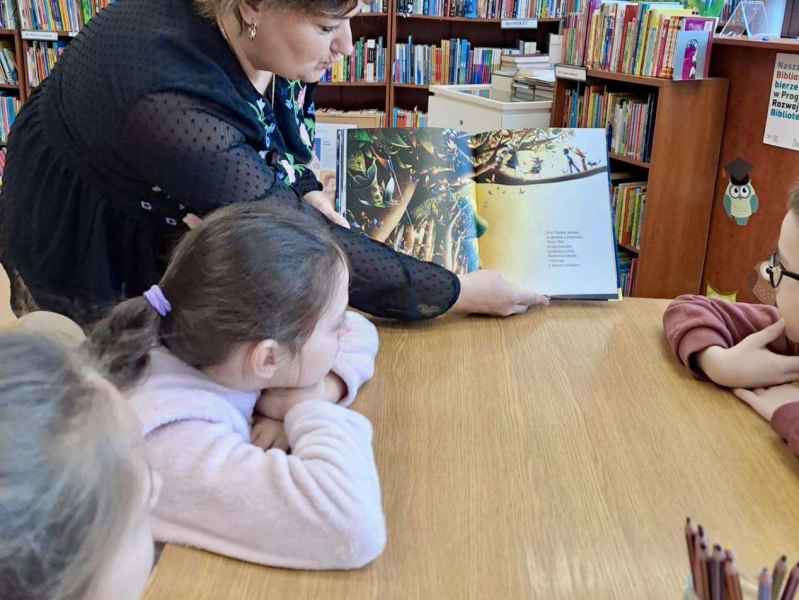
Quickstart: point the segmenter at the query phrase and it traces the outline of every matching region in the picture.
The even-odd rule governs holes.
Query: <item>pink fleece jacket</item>
[[[767,327],[780,319],[776,308],[770,306],[741,303],[731,303],[702,296],[685,295],[679,297],[668,306],[663,317],[665,334],[672,349],[682,362],[698,377],[705,377],[694,359],[698,353],[711,346],[732,347],[749,335]],[[774,413],[771,422],[772,427],[788,444],[792,452],[799,455],[799,393],[796,401],[785,405]],[[795,348],[786,337],[772,344],[769,348],[778,354],[795,354]]]
[[[266,452],[250,443],[251,421],[258,394],[235,391],[215,383],[203,373],[183,363],[163,347],[153,350],[146,378],[130,397],[144,428],[145,442],[152,466],[163,478],[163,487],[153,517],[154,534],[158,541],[190,545],[247,561],[283,567],[306,569],[349,569],[361,567],[378,557],[385,546],[386,534],[379,481],[372,449],[372,429],[368,419],[348,409],[361,385],[372,376],[379,341],[375,327],[361,315],[348,312],[349,333],[342,337],[340,351],[333,369],[346,383],[348,394],[338,405],[319,400],[302,402],[287,413],[284,423],[292,454],[275,449]]]

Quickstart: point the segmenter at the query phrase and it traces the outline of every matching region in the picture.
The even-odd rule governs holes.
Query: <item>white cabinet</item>
[[[490,85],[475,85],[445,86],[430,86],[433,95],[429,98],[428,111],[428,126],[458,129],[470,133],[501,129],[546,128],[550,126],[551,100],[531,101],[509,101],[509,94],[505,91],[493,89]]]

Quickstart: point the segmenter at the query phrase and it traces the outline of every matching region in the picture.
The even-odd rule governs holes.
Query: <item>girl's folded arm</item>
[[[371,447],[372,429],[368,419],[341,406],[319,401],[307,401],[290,410],[284,422],[293,454],[277,450],[262,451],[222,422],[184,421],[162,427],[146,437],[154,469],[161,472],[165,485],[155,511],[154,528],[157,540],[191,545],[252,562],[301,569],[356,569],[375,559],[383,550],[386,536],[378,476]]]

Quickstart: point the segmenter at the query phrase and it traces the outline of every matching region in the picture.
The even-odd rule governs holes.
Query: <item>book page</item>
[[[425,261],[432,261],[458,274],[473,271],[479,267],[475,194],[472,159],[466,134],[454,130],[397,128],[393,129],[358,129],[345,132],[346,145],[338,168],[345,168],[337,206],[353,228],[404,253]]]
[[[479,241],[481,267],[501,271],[512,280],[538,292],[555,297],[616,298],[618,287],[610,201],[605,129],[538,129],[531,130],[490,132],[473,136],[471,141],[476,160],[477,201],[480,218],[486,229]]]

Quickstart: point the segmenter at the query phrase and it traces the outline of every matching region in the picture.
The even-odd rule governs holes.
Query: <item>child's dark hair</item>
[[[109,316],[98,324],[89,340],[90,349],[114,382],[123,389],[137,383],[147,365],[149,350],[161,343],[184,362],[196,368],[221,364],[240,343],[273,339],[295,353],[302,347],[334,293],[336,276],[346,268],[346,257],[334,241],[327,227],[317,219],[299,210],[269,206],[263,202],[230,205],[206,217],[200,226],[188,232],[178,244],[159,286],[173,309],[162,318],[142,295],[116,306]]]

